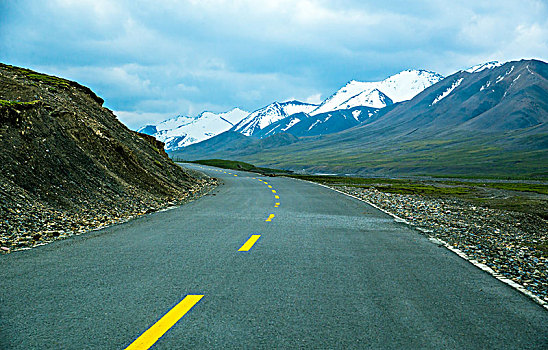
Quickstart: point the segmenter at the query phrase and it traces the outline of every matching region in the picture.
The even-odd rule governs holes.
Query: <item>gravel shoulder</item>
[[[196,180],[190,189],[184,190],[172,197],[163,199],[150,196],[143,196],[138,194],[114,197],[107,201],[103,200],[90,201],[86,210],[71,211],[52,207],[35,200],[25,192],[15,187],[9,188],[9,183],[0,183],[0,192],[11,192],[19,190],[20,201],[11,201],[1,207],[2,220],[0,222],[0,252],[5,254],[14,251],[28,249],[73,236],[104,228],[113,225],[123,223],[140,216],[170,207],[181,205],[198,198],[206,194],[218,185],[218,180],[208,177],[201,173],[191,170],[187,170]]]

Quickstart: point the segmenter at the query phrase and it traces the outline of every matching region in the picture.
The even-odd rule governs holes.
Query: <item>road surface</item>
[[[261,177],[255,174],[207,168],[206,172],[222,179],[224,183],[205,197],[175,209],[145,216],[130,222],[26,251],[0,256],[0,349],[125,349],[148,330],[154,333],[166,314],[187,296],[203,296],[192,301],[188,311],[155,343],[153,349],[286,349],[290,348],[333,349],[548,349],[548,312],[523,295],[389,216],[357,200],[316,185],[292,179]]]

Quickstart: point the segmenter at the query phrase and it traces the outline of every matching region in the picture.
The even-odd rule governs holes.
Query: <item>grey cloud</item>
[[[252,110],[273,101],[293,97],[304,100],[320,94],[324,98],[350,79],[377,80],[407,68],[431,69],[446,74],[486,60],[506,60],[524,57],[546,59],[548,55],[548,9],[543,1],[440,1],[434,0],[410,1],[358,1],[284,0],[261,2],[246,0],[233,1],[211,0],[151,2],[147,1],[65,0],[43,2],[26,0],[16,2],[0,1],[0,10],[8,16],[0,24],[0,61],[25,66],[74,79],[96,90],[112,109],[119,111],[129,125],[171,114],[196,114],[205,109],[218,111],[236,106]]]

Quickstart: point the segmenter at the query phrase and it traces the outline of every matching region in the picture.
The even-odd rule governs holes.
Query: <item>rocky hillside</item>
[[[163,144],[150,137],[131,131],[118,121],[113,113],[102,106],[103,101],[89,89],[74,82],[16,67],[0,64],[0,206],[0,242],[3,251],[30,246],[111,224],[182,200],[203,188],[209,180],[195,178],[172,162],[163,151]]]

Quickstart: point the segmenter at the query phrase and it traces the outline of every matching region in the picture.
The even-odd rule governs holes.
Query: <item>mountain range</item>
[[[378,116],[380,110],[395,103],[410,99],[425,88],[442,80],[443,76],[433,72],[422,70],[406,70],[378,82],[363,82],[352,80],[318,105],[293,100],[284,102],[274,102],[251,113],[246,112],[237,108],[225,113],[217,114],[206,111],[195,117],[181,116],[169,119],[157,125],[147,125],[139,129],[138,131],[155,137],[166,144],[166,150],[174,151],[207,139],[228,130],[238,132],[246,136],[261,138],[284,132],[299,136],[321,135],[340,131],[359,124]]]
[[[137,131],[154,137],[160,141],[165,142],[165,150],[175,150],[190,145],[190,144],[202,141],[219,134],[232,128],[243,118],[250,113],[235,107],[234,109],[224,113],[203,112],[196,117],[180,116],[168,119],[156,125],[146,125]]]
[[[438,174],[507,176],[513,175],[548,176],[548,63],[536,60],[521,60],[503,64],[492,62],[457,72],[425,88],[410,100],[392,104],[380,109],[363,110],[358,107],[336,110],[343,118],[361,114],[355,125],[337,132],[309,134],[303,132],[294,134],[290,131],[303,122],[312,125],[307,117],[321,117],[324,122],[333,111],[314,115],[302,113],[279,120],[269,127],[274,128],[278,122],[280,132],[292,134],[280,144],[281,134],[270,136],[268,127],[264,129],[263,139],[251,142],[234,135],[234,130],[172,153],[172,156],[190,160],[201,158],[227,158],[253,162],[261,166],[269,166],[301,171],[369,174],[374,173]],[[272,136],[278,146],[270,148],[263,147]],[[217,143],[215,139],[224,140],[222,147],[210,147]],[[292,118],[302,119],[288,128]],[[392,100],[394,95],[382,92]]]

